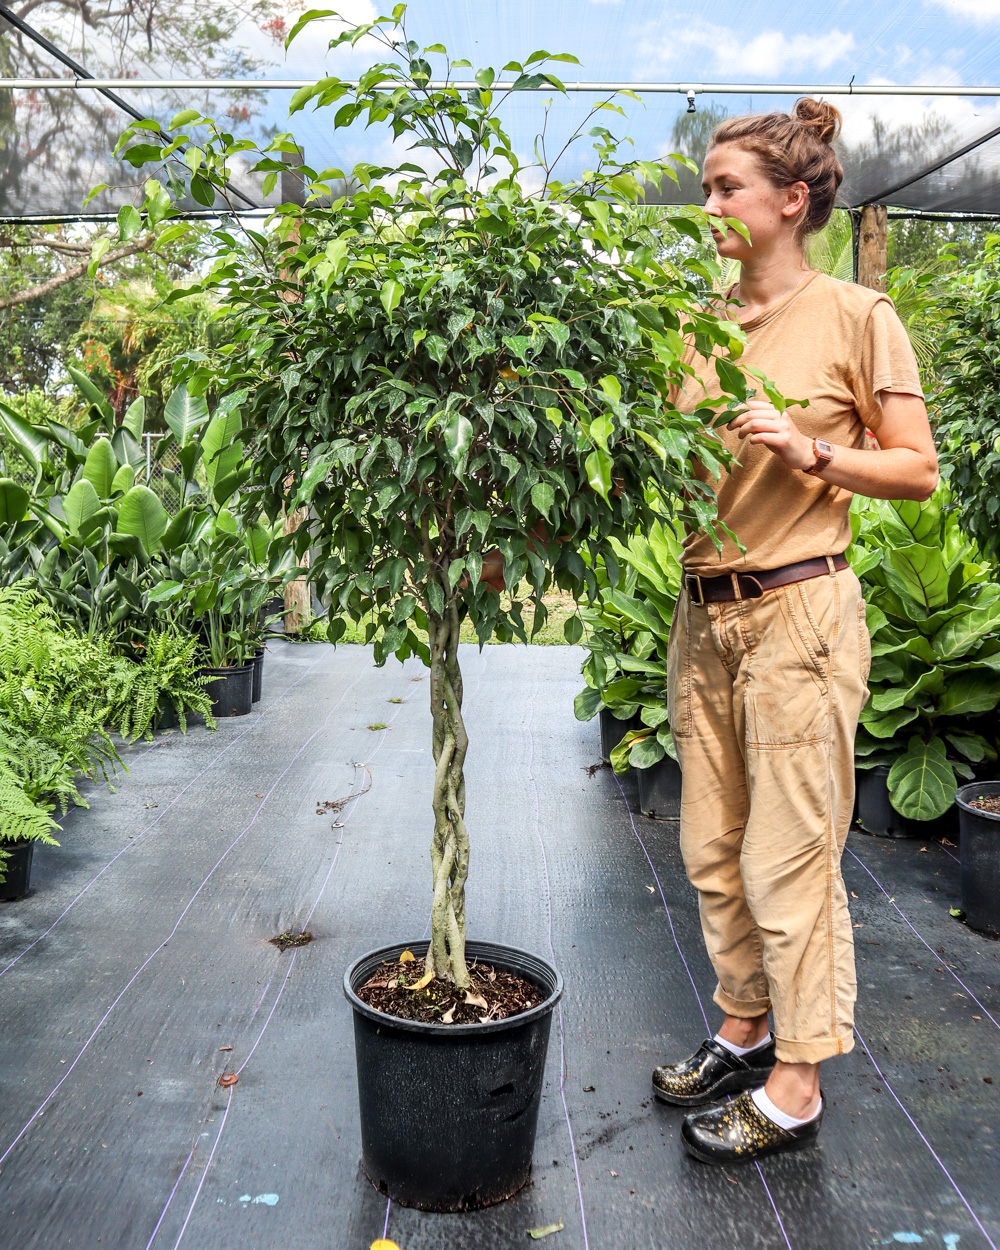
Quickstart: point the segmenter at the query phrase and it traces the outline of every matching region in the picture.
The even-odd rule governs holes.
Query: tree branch
[[[42,299],[58,288],[82,276],[86,271],[89,263],[88,259],[64,271],[35,286],[16,292],[12,295],[0,298],[0,310]],[[150,250],[156,240],[156,234],[150,233],[106,254],[100,262],[102,267],[111,264],[136,253]]]

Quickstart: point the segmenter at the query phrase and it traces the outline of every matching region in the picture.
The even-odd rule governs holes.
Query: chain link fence
[[[181,468],[176,446],[172,441],[161,449],[160,444],[166,436],[162,434],[143,434],[140,444],[144,460],[136,466],[136,483],[148,486],[160,499],[169,513],[174,516],[180,508],[180,474]],[[35,475],[30,465],[9,449],[5,449],[6,476],[30,490],[34,486]],[[65,465],[65,451],[59,444],[50,444],[48,454],[50,460],[57,468]]]

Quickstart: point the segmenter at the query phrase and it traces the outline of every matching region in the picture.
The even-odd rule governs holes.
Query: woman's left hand
[[[749,439],[749,443],[764,445],[781,458],[791,469],[799,471],[810,468],[816,461],[812,441],[800,432],[787,412],[781,413],[766,399],[755,398],[748,401],[746,410],[731,421],[727,428],[738,432],[740,440]]]

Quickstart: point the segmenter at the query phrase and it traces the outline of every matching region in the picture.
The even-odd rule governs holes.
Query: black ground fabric
[[[692,1051],[718,1020],[694,897],[682,871],[676,826],[639,816],[632,782],[598,769],[598,725],[573,719],[581,653],[573,648],[467,647],[463,654],[471,746],[467,774],[473,857],[468,904],[471,937],[510,943],[555,960],[567,987],[553,1026],[532,1183],[511,1202],[473,1215],[439,1216],[396,1207],[375,1191],[361,1172],[351,1015],[340,986],[345,966],[359,954],[388,942],[418,940],[428,924],[431,761],[427,677],[418,663],[375,668],[365,647],[277,644],[265,660],[263,700],[251,715],[129,748],[130,775],[66,819],[61,849],[36,849],[30,897],[0,907],[0,1245],[25,1250],[365,1250],[384,1233],[405,1250],[487,1250],[527,1244],[527,1229],[564,1222],[545,1242],[556,1250],[743,1250],[912,1244],[968,1250],[1000,1246],[1000,943],[976,935],[948,913],[958,901],[958,848],[851,836],[844,866],[856,931],[860,993],[857,1049],[823,1068],[827,1116],[818,1148],[740,1168],[712,1169],[685,1157],[677,1142],[681,1113],[651,1101],[651,1067]],[[315,941],[280,952],[268,939],[306,927]],[[352,796],[338,811],[316,808]]]

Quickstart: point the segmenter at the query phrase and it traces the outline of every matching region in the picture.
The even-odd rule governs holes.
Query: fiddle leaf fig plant
[[[242,437],[255,472],[240,496],[250,515],[307,510],[305,521],[285,540],[298,558],[311,551],[310,577],[330,604],[329,638],[342,638],[346,618],[365,623],[377,662],[419,655],[429,667],[433,756],[432,921],[426,973],[465,987],[466,884],[470,855],[464,773],[468,744],[458,634],[467,619],[481,641],[528,640],[519,587],[534,606],[533,631],[545,622],[544,594],[553,584],[579,597],[595,598],[599,560],[617,583],[620,543],[658,518],[647,497],[663,501],[692,526],[714,529],[714,494],[696,474],[696,461],[715,472],[729,460],[712,430],[713,409],[682,415],[667,398],[686,375],[684,335],[693,335],[705,357],[740,355],[742,332],[700,301],[701,277],[662,260],[628,224],[646,183],[675,177],[676,162],[623,162],[602,117],[619,106],[602,100],[580,126],[595,141],[594,167],[573,184],[561,182],[540,138],[537,163],[523,167],[500,119],[504,101],[514,92],[542,85],[563,91],[547,52],[478,73],[474,91],[445,86],[458,66],[438,44],[426,49],[405,37],[403,4],[389,17],[345,30],[333,42],[379,39],[389,55],[352,84],[330,76],[296,94],[291,108],[337,106],[327,126],[384,125],[405,153],[398,164],[354,167],[344,196],[342,171],[306,167],[289,134],[276,137],[252,167],[267,178],[295,168],[305,183],[304,205],[283,204],[266,230],[242,234],[231,217],[210,233],[216,260],[196,289],[213,289],[232,328],[226,349],[190,365],[188,395],[241,392]],[[185,134],[149,157],[176,171],[179,141],[221,210],[226,207],[228,162],[247,148],[211,119],[184,114],[174,122]],[[576,615],[565,626],[568,641],[579,641],[583,626]],[[125,133],[120,148],[151,134],[137,127]],[[291,38],[322,13],[309,12],[294,26]],[[694,207],[680,229],[705,219]]]
[[[855,540],[847,554],[865,589],[868,628],[872,639],[871,699],[862,713],[855,748],[859,768],[889,764],[888,786],[892,805],[904,816],[925,820],[941,815],[952,805],[958,778],[972,779],[972,765],[997,756],[995,735],[983,718],[1000,704],[1000,589],[993,569],[962,531],[945,487],[924,503],[855,499],[852,516]]]

